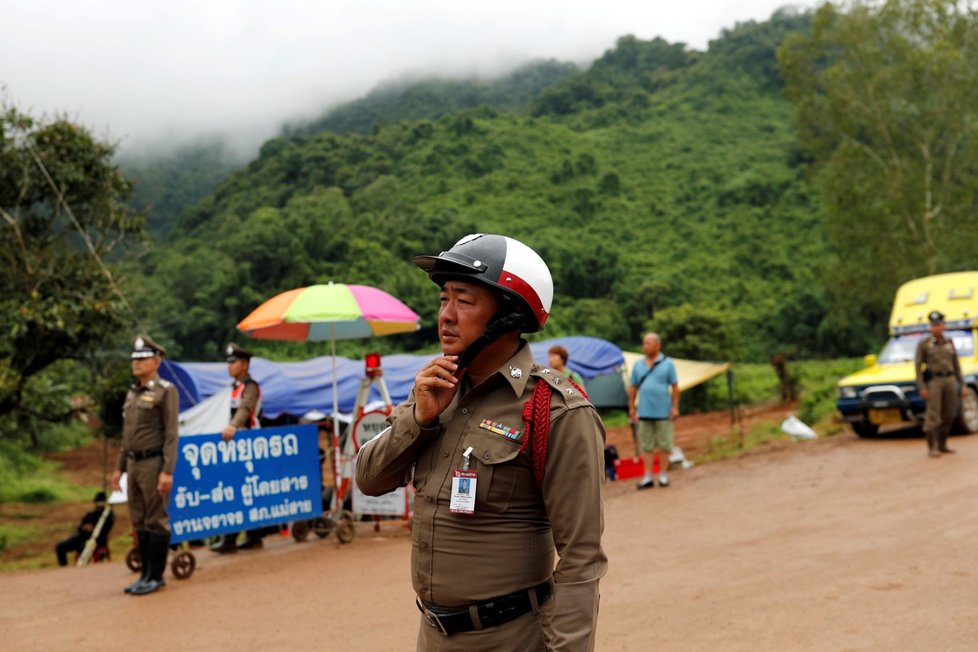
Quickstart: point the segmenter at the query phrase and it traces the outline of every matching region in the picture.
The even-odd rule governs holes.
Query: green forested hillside
[[[524,111],[543,89],[563,81],[578,70],[573,64],[550,60],[528,63],[501,77],[488,79],[429,79],[383,84],[363,98],[330,109],[319,118],[307,123],[288,124],[281,129],[285,138],[314,134],[327,130],[337,133],[369,133],[382,122],[438,118],[457,110],[485,105],[499,110]],[[166,238],[182,212],[210,193],[218,182],[243,164],[242,155],[234,150],[226,138],[216,136],[166,152],[154,152],[120,157],[120,164],[128,178],[134,181],[134,191],[130,203],[133,209],[146,214],[150,233],[158,239]]]
[[[486,80],[472,79],[446,79],[436,78],[383,84],[362,98],[331,109],[319,118],[308,123],[288,125],[282,130],[285,137],[317,134],[325,129],[339,134],[350,133],[370,134],[375,126],[384,122],[436,119],[455,111],[484,105],[505,111],[524,111],[543,89],[562,82],[578,71],[574,64],[550,60],[526,64],[501,77]]]
[[[587,70],[543,91],[525,112],[481,107],[434,119],[382,123],[371,135],[322,132],[267,141],[257,159],[224,180],[194,208],[184,212],[170,239],[141,260],[130,287],[147,322],[184,358],[214,358],[237,322],[266,297],[293,287],[330,280],[374,284],[394,293],[420,313],[427,328],[418,335],[374,346],[408,349],[431,344],[436,302],[432,285],[410,260],[414,254],[444,249],[471,231],[501,232],[523,240],[541,252],[554,272],[557,297],[545,337],[589,333],[633,348],[642,329],[651,325],[667,334],[672,355],[760,359],[785,350],[803,354],[863,352],[864,343],[826,322],[826,299],[815,272],[826,249],[818,201],[804,183],[802,161],[776,71],[775,49],[788,31],[804,28],[808,19],[783,11],[764,24],[747,23],[723,33],[704,54],[676,45],[625,37]]]
[[[146,213],[149,232],[158,238],[164,238],[168,235],[181,211],[197,202],[211,192],[217,183],[240,165],[227,143],[220,139],[214,139],[185,146],[173,152],[159,155],[132,156],[121,158],[120,165],[127,176],[134,181],[133,195],[129,203],[136,211]]]

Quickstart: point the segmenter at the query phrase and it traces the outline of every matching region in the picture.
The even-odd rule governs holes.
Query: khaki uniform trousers
[[[544,652],[548,649],[544,636],[545,622],[551,617],[554,599],[552,596],[544,605],[540,605],[539,613],[529,612],[507,623],[485,629],[457,633],[447,637],[431,626],[422,615],[416,648],[417,652]]]
[[[157,487],[163,464],[162,456],[140,460],[128,459],[127,464],[128,482],[127,491],[130,517],[135,530],[169,535],[170,530],[169,519],[166,510],[167,504],[157,491]]]
[[[923,429],[931,447],[944,446],[951,429],[957,409],[958,393],[957,379],[953,376],[933,377],[927,383],[928,396]]]

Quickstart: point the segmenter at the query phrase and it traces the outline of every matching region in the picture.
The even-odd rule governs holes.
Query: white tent
[[[220,432],[230,421],[231,391],[229,386],[211,395],[205,400],[179,414],[179,436],[185,436]]]

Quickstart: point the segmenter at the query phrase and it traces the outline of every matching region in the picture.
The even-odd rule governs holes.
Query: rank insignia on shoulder
[[[572,388],[568,387],[566,391],[568,395],[572,395],[574,394],[574,390]]]
[[[511,439],[514,440],[518,440],[522,433],[518,430],[511,428],[499,423],[493,422],[489,419],[484,419],[479,425],[480,428]]]
[[[510,367],[510,375],[515,379],[520,379],[522,376],[522,370],[518,368],[514,367]]]

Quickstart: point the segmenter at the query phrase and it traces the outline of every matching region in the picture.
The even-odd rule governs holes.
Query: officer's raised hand
[[[434,359],[417,374],[415,381],[415,401],[414,414],[416,422],[420,425],[425,426],[432,424],[452,401],[458,388],[458,380],[454,375],[458,368],[456,363],[458,355],[445,355]]]

